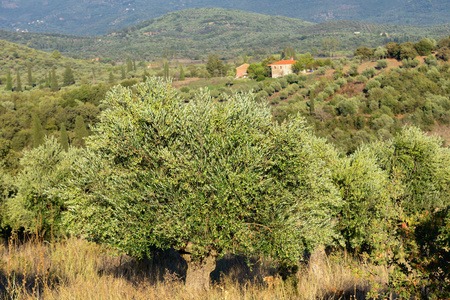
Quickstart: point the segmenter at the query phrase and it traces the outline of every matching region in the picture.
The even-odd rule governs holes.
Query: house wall
[[[271,66],[272,74],[272,78],[280,78],[291,73],[293,73],[292,68],[292,64],[288,64],[290,65],[277,65]]]

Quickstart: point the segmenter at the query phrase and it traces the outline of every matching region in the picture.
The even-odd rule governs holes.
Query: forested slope
[[[213,3],[205,0],[197,0],[187,1],[179,0],[168,3],[160,0],[133,0],[95,1],[83,2],[70,0],[62,2],[55,0],[40,2],[29,0],[10,0],[2,2],[0,13],[0,28],[16,31],[49,32],[84,35],[94,35],[106,33],[108,29],[119,29],[124,26],[129,27],[147,19],[159,17],[167,13],[188,8],[213,7],[231,9],[236,9],[270,15],[277,15],[306,20],[312,22],[321,22],[333,20],[354,20],[379,23],[404,24],[418,24],[425,26],[447,23],[449,11],[448,3],[444,0],[430,1],[404,1],[400,0],[392,1],[358,1],[354,0],[340,1],[323,0],[317,1],[251,1],[230,1]]]
[[[44,34],[15,32],[0,30],[0,38],[52,53],[56,49],[65,55],[89,58],[100,57],[122,60],[128,55],[140,60],[149,60],[160,57],[175,58],[205,59],[209,53],[218,53],[221,58],[234,59],[245,53],[252,55],[277,53],[284,46],[295,47],[297,51],[304,52],[315,50],[315,56],[323,51],[322,41],[328,39],[335,39],[339,42],[335,50],[352,51],[359,46],[374,47],[381,46],[389,42],[415,42],[426,37],[438,39],[448,36],[450,29],[448,24],[426,27],[369,23],[358,21],[329,21],[317,24],[286,17],[265,15],[229,9],[209,8],[196,8],[170,13],[158,18],[147,20],[130,27],[123,27],[108,34],[95,37],[85,37],[57,34]]]

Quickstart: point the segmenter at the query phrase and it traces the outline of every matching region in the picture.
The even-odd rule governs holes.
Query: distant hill
[[[193,8],[167,14],[161,17],[144,21],[132,27],[96,37],[82,37],[70,35],[54,34],[22,33],[0,30],[0,38],[41,50],[51,52],[56,49],[67,55],[89,58],[98,56],[120,60],[128,56],[147,61],[162,57],[182,57],[194,59],[206,58],[209,53],[219,53],[222,58],[232,59],[241,55],[265,55],[271,53],[279,53],[284,46],[290,46],[301,52],[316,50],[316,55],[320,52],[323,39],[337,39],[340,43],[337,50],[353,51],[360,46],[376,47],[391,42],[417,41],[426,37],[438,39],[450,35],[450,24],[426,27],[369,23],[357,21],[329,21],[317,24],[287,17],[265,15],[229,9],[211,8]]]
[[[355,20],[367,22],[416,25],[425,26],[437,25],[449,22],[450,6],[447,0],[381,0],[377,1],[367,0],[306,0],[302,1],[282,0],[278,1],[264,0],[227,1],[195,0],[175,0],[171,1],[155,0],[93,0],[87,1],[65,0],[5,0],[0,2],[0,28],[15,31],[48,32],[83,35],[96,35],[106,33],[108,29],[119,29],[124,26],[129,27],[147,19],[159,17],[169,12],[198,7],[212,7],[229,8],[271,15],[278,15],[301,19],[312,22],[321,22],[335,20]]]

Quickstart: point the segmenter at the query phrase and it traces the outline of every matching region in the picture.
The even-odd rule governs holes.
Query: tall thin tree
[[[69,139],[68,134],[66,130],[65,124],[63,122],[60,127],[60,143],[61,145],[65,151],[68,151],[69,145]]]
[[[17,69],[16,74],[16,90],[17,92],[21,92],[23,91],[19,72]]]
[[[31,64],[29,63],[27,63],[27,78],[28,84],[31,88],[33,86],[34,82],[33,83],[32,73]]]
[[[51,91],[57,91],[59,90],[59,86],[56,74],[56,72],[55,68],[52,68],[51,75]]]
[[[32,126],[33,134],[33,147],[35,148],[41,145],[44,141],[44,132],[40,119],[37,114],[34,114],[33,117],[33,128]]]
[[[8,69],[6,81],[6,85],[5,90],[10,91],[12,90],[12,82],[11,71],[9,70]]]

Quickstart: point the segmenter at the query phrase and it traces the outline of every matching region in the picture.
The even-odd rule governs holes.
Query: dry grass
[[[173,270],[178,270],[181,274],[185,268],[183,261],[176,258],[174,252],[156,255],[153,260],[137,261],[123,255],[117,255],[112,251],[100,246],[80,239],[71,238],[57,243],[46,243],[39,239],[35,239],[19,244],[15,238],[0,246],[0,299],[364,299],[372,284],[383,285],[387,280],[388,273],[385,268],[372,266],[366,263],[358,262],[342,253],[332,254],[316,268],[310,269],[306,265],[301,267],[294,281],[287,283],[280,280],[270,262],[255,262],[254,267],[250,269],[245,260],[238,257],[226,257],[218,263],[217,268],[221,270],[221,275],[216,271],[214,283],[209,291],[197,292],[188,289],[184,286],[182,278]]]

